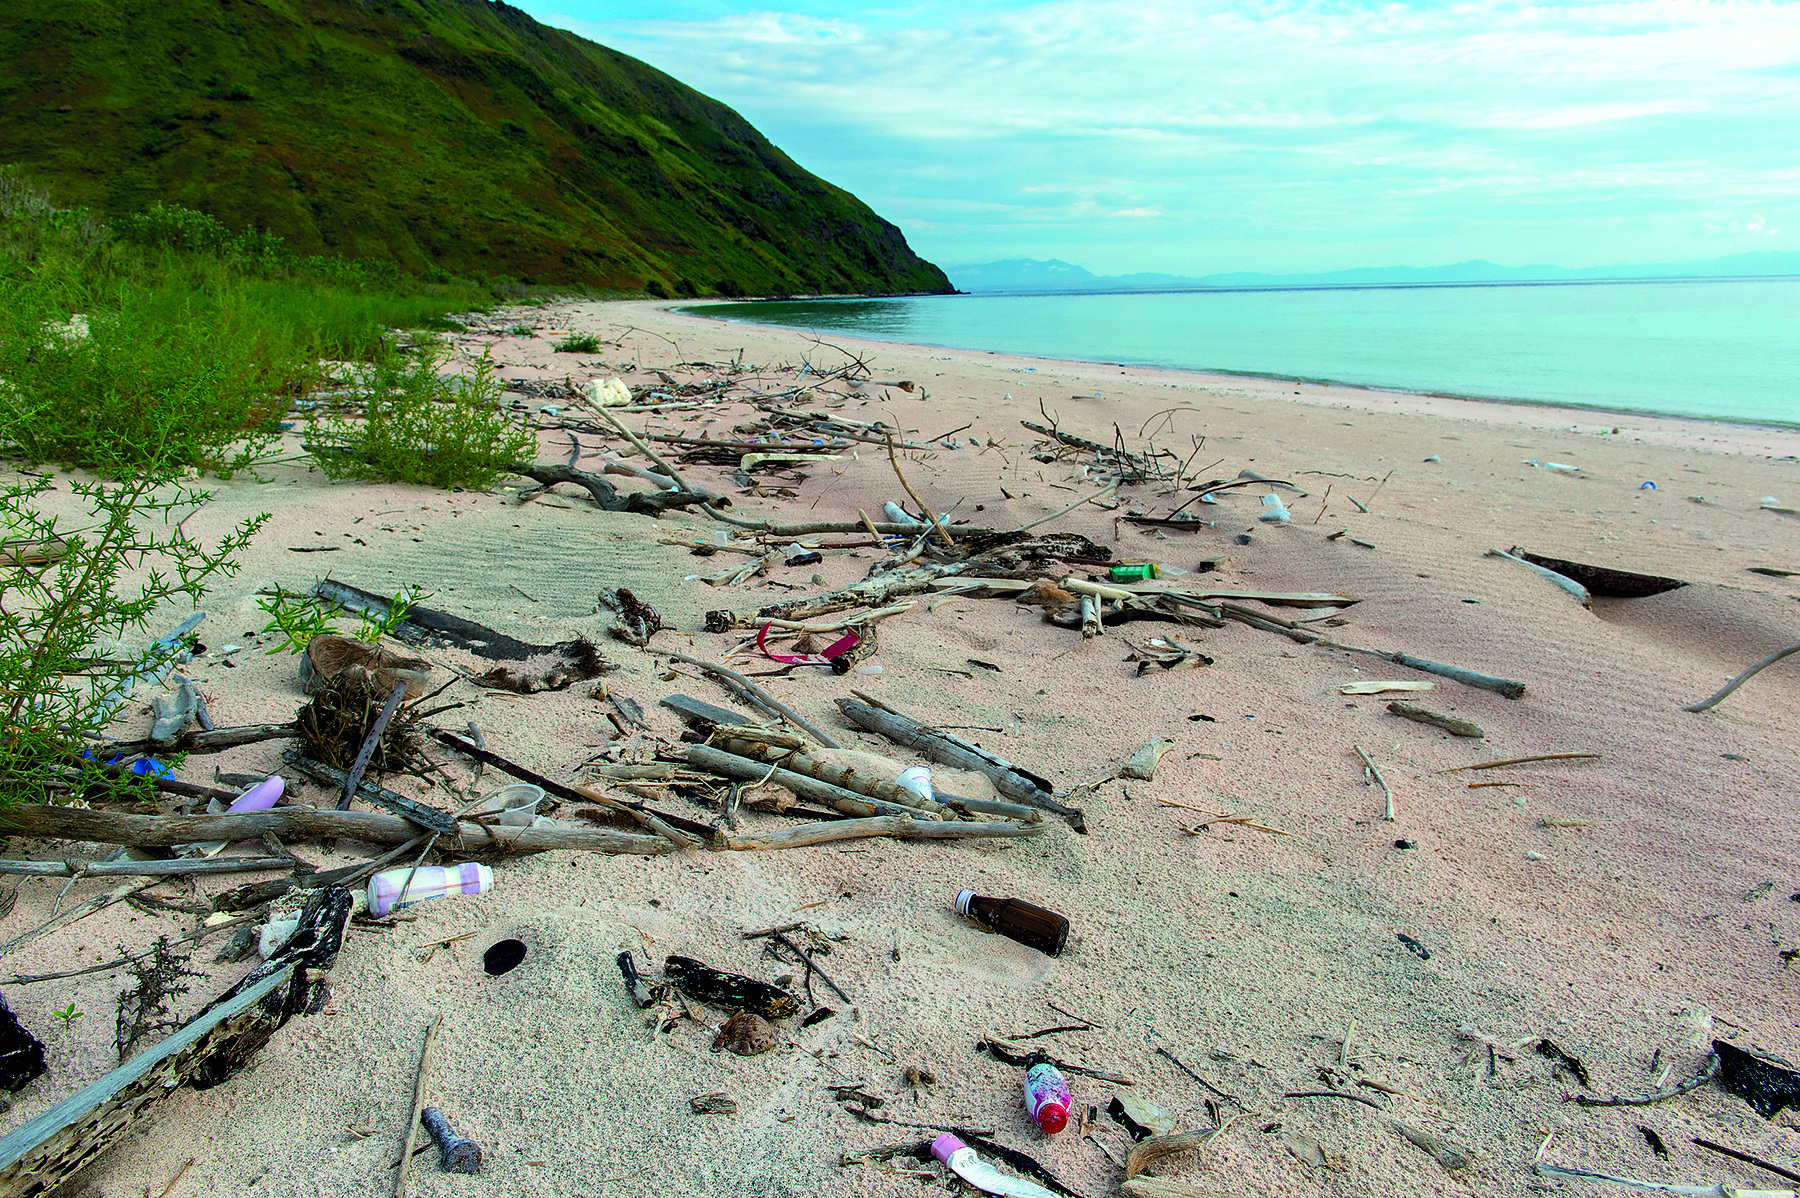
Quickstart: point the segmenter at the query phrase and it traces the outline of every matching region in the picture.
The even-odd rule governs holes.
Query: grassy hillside
[[[533,20],[519,10],[482,0],[11,0],[0,28],[0,161],[21,163],[68,201],[116,215],[166,200],[209,212],[234,228],[274,232],[298,252],[391,258],[413,271],[445,270],[684,295],[949,290],[944,273],[912,253],[900,232],[848,193],[802,170],[733,111],[634,59]]]

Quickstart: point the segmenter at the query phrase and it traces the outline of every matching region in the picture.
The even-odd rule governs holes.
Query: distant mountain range
[[[1017,259],[945,268],[957,289],[971,292],[1158,291],[1164,290],[1378,286],[1780,276],[1800,275],[1800,252],[1754,252],[1698,261],[1568,269],[1549,265],[1507,266],[1476,259],[1439,267],[1376,267],[1308,274],[1226,273],[1195,277],[1156,273],[1099,276],[1062,260]]]

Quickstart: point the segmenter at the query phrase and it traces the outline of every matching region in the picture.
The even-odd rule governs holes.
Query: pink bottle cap
[[[968,1146],[952,1133],[944,1133],[934,1140],[932,1146],[932,1154],[939,1162],[947,1164],[951,1155]]]

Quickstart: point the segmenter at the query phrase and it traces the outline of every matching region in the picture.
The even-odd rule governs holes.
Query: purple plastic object
[[[944,1133],[933,1141],[931,1150],[933,1157],[942,1163],[948,1163],[950,1156],[968,1146],[952,1133]]]
[[[271,809],[278,802],[284,793],[285,785],[284,779],[278,775],[273,775],[257,784],[233,801],[226,810],[226,814],[233,814]]]

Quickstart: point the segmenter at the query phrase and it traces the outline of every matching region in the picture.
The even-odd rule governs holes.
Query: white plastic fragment
[[[584,388],[584,395],[589,403],[597,407],[625,406],[630,404],[632,399],[629,388],[619,379],[615,377],[603,381],[598,379],[590,380]]]

